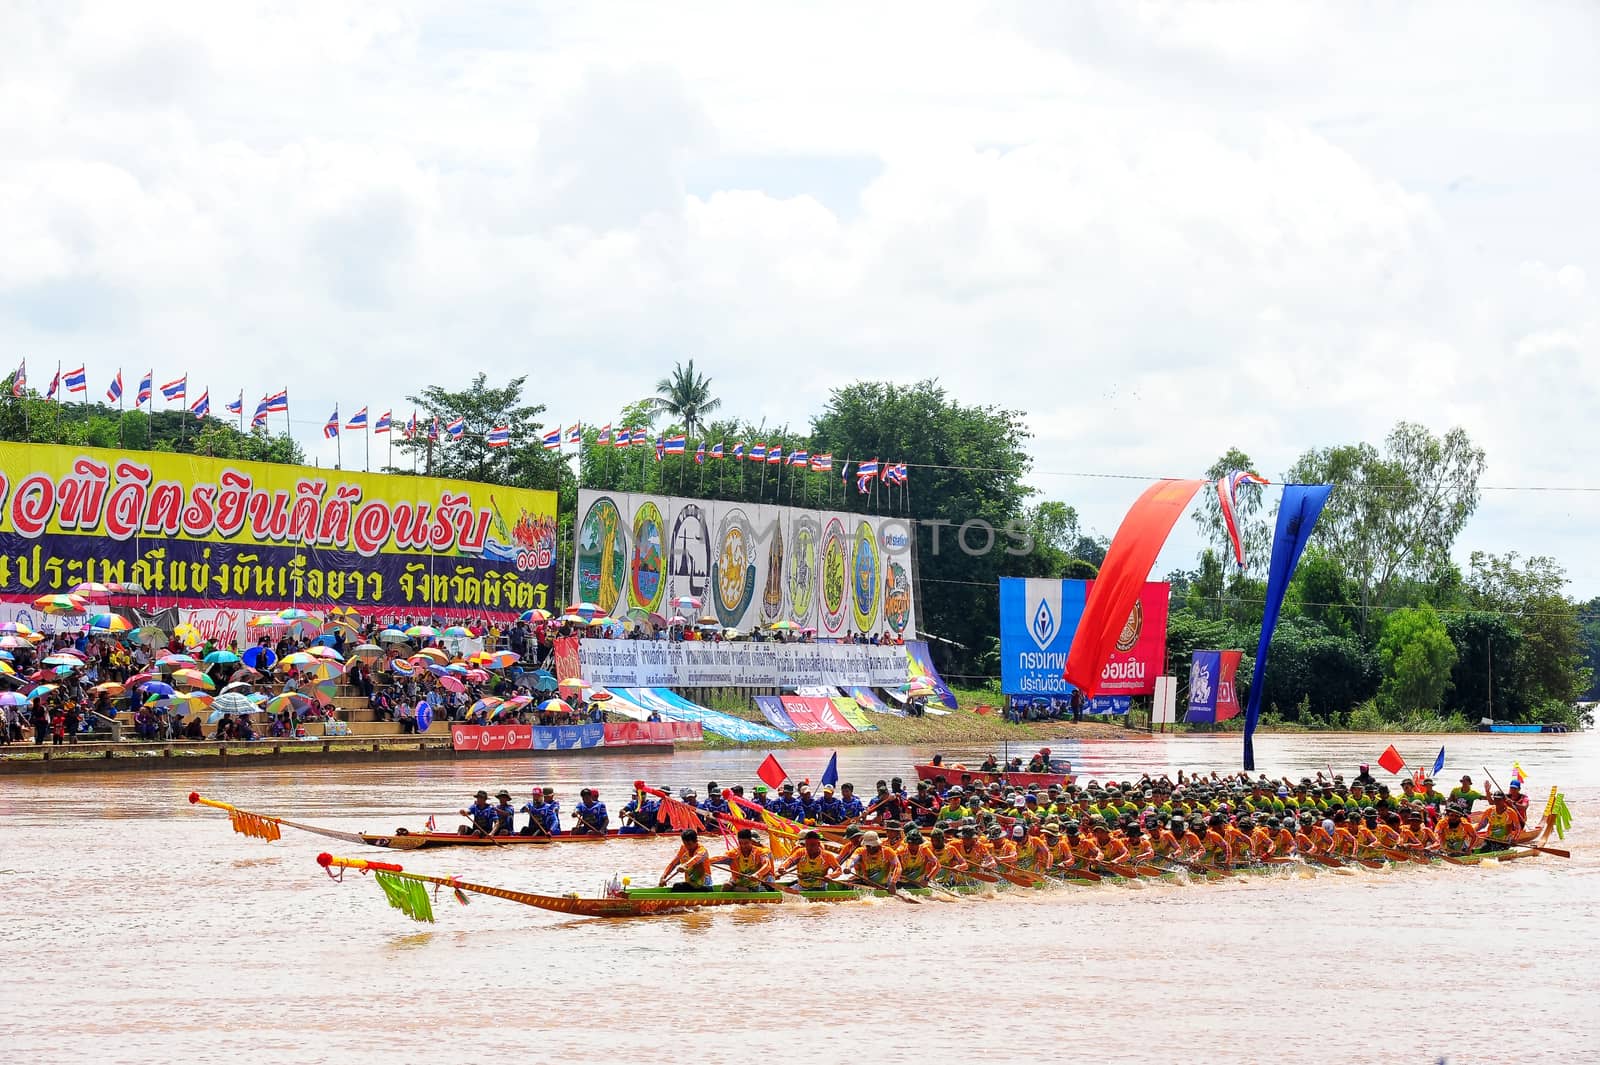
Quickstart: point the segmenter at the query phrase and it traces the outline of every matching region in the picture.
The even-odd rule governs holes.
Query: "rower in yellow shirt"
[[[902,881],[906,886],[919,887],[925,886],[940,873],[940,864],[932,846],[928,843],[917,829],[913,829],[905,834],[904,841],[898,849]]]
[[[797,886],[802,890],[813,891],[826,889],[842,870],[840,864],[833,854],[824,849],[821,834],[813,829],[803,834],[801,847],[793,851],[783,862],[777,871],[778,876],[795,871]]]
[[[676,871],[682,874],[684,881],[674,886],[674,890],[695,891],[707,891],[711,885],[711,858],[705,848],[699,844],[697,832],[691,828],[680,833],[681,847],[660,878],[660,886],[666,886]]]

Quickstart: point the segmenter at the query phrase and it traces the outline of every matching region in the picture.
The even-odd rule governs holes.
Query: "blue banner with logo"
[[[532,726],[532,750],[562,750],[580,748],[599,747],[604,741],[604,727],[601,723],[569,726]]]
[[[1218,680],[1221,670],[1221,651],[1198,650],[1193,652],[1189,688],[1189,699],[1184,721],[1190,723],[1211,723],[1215,721],[1216,706],[1219,687]]]

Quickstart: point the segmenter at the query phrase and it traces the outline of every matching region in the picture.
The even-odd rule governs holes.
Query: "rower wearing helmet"
[[[698,843],[698,833],[692,829],[686,829],[680,835],[681,847],[660,878],[660,886],[666,886],[675,872],[682,874],[683,881],[675,885],[673,890],[690,891],[707,891],[711,885],[711,859],[709,853]]]
[[[902,872],[898,856],[895,851],[884,846],[877,831],[866,831],[861,838],[861,845],[850,868],[856,878],[874,887],[894,891],[901,877]]]
[[[904,840],[897,849],[901,868],[902,882],[908,886],[917,887],[925,886],[941,872],[939,860],[933,848],[924,838],[919,830],[914,827],[904,834]]]
[[[824,849],[820,833],[811,829],[802,836],[802,847],[791,852],[776,872],[781,875],[793,870],[796,874],[797,885],[803,890],[823,890],[841,871],[840,863],[833,855]]]

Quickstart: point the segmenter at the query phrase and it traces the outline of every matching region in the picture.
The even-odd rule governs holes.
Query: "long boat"
[[[221,810],[228,814],[234,831],[254,838],[273,840],[281,838],[281,828],[285,827],[346,842],[393,850],[414,850],[453,847],[484,848],[514,848],[562,843],[600,843],[624,840],[643,840],[677,836],[674,830],[647,832],[626,832],[611,830],[604,833],[565,832],[555,835],[542,834],[488,835],[478,832],[451,832],[398,828],[392,833],[350,832],[292,821],[271,815],[248,811],[190,792],[189,803]]]
[[[572,916],[622,918],[678,914],[705,908],[741,905],[774,905],[796,898],[809,902],[840,903],[890,897],[913,903],[935,897],[956,898],[979,891],[1029,890],[1057,886],[1089,887],[1100,884],[1150,880],[1203,883],[1232,876],[1271,873],[1286,867],[1352,873],[1356,865],[1378,869],[1418,863],[1472,866],[1487,861],[1503,862],[1532,857],[1543,851],[1563,855],[1567,852],[1546,848],[1515,850],[1483,850],[1461,855],[1397,855],[1392,859],[1327,859],[1312,864],[1293,858],[1274,863],[1208,869],[1180,862],[1096,872],[1068,869],[1054,877],[1012,868],[988,883],[955,875],[953,882],[893,890],[839,885],[816,891],[786,885],[782,890],[730,890],[725,887],[699,891],[657,887],[629,888],[625,881],[611,883],[600,896],[554,895],[505,889],[463,881],[458,878],[414,873],[397,864],[319,854],[317,861],[333,878],[342,879],[345,869],[375,874],[391,905],[419,921],[433,922],[432,904],[423,884],[452,889],[463,903],[468,891]]]
[[[1063,787],[1073,782],[1075,776],[1066,772],[1041,772],[1037,773],[976,770],[957,765],[914,764],[914,769],[919,780],[933,781],[942,778],[949,784],[958,785],[1001,783],[1019,788],[1059,786]]]

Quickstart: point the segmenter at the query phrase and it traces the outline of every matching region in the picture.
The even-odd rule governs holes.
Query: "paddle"
[[[1568,850],[1524,843],[1513,843],[1506,841],[1489,841],[1506,848],[1515,847],[1565,858],[1570,858],[1572,853]]]
[[[903,902],[920,905],[922,901],[902,892],[897,888],[890,886],[874,884],[858,876],[852,876],[846,881],[865,888],[874,893],[881,891]]]
[[[760,880],[752,874],[744,873],[729,869],[731,881],[740,881],[753,885],[756,890],[764,891],[773,889],[799,897],[803,897],[802,893],[798,890],[775,880],[769,883]]]

